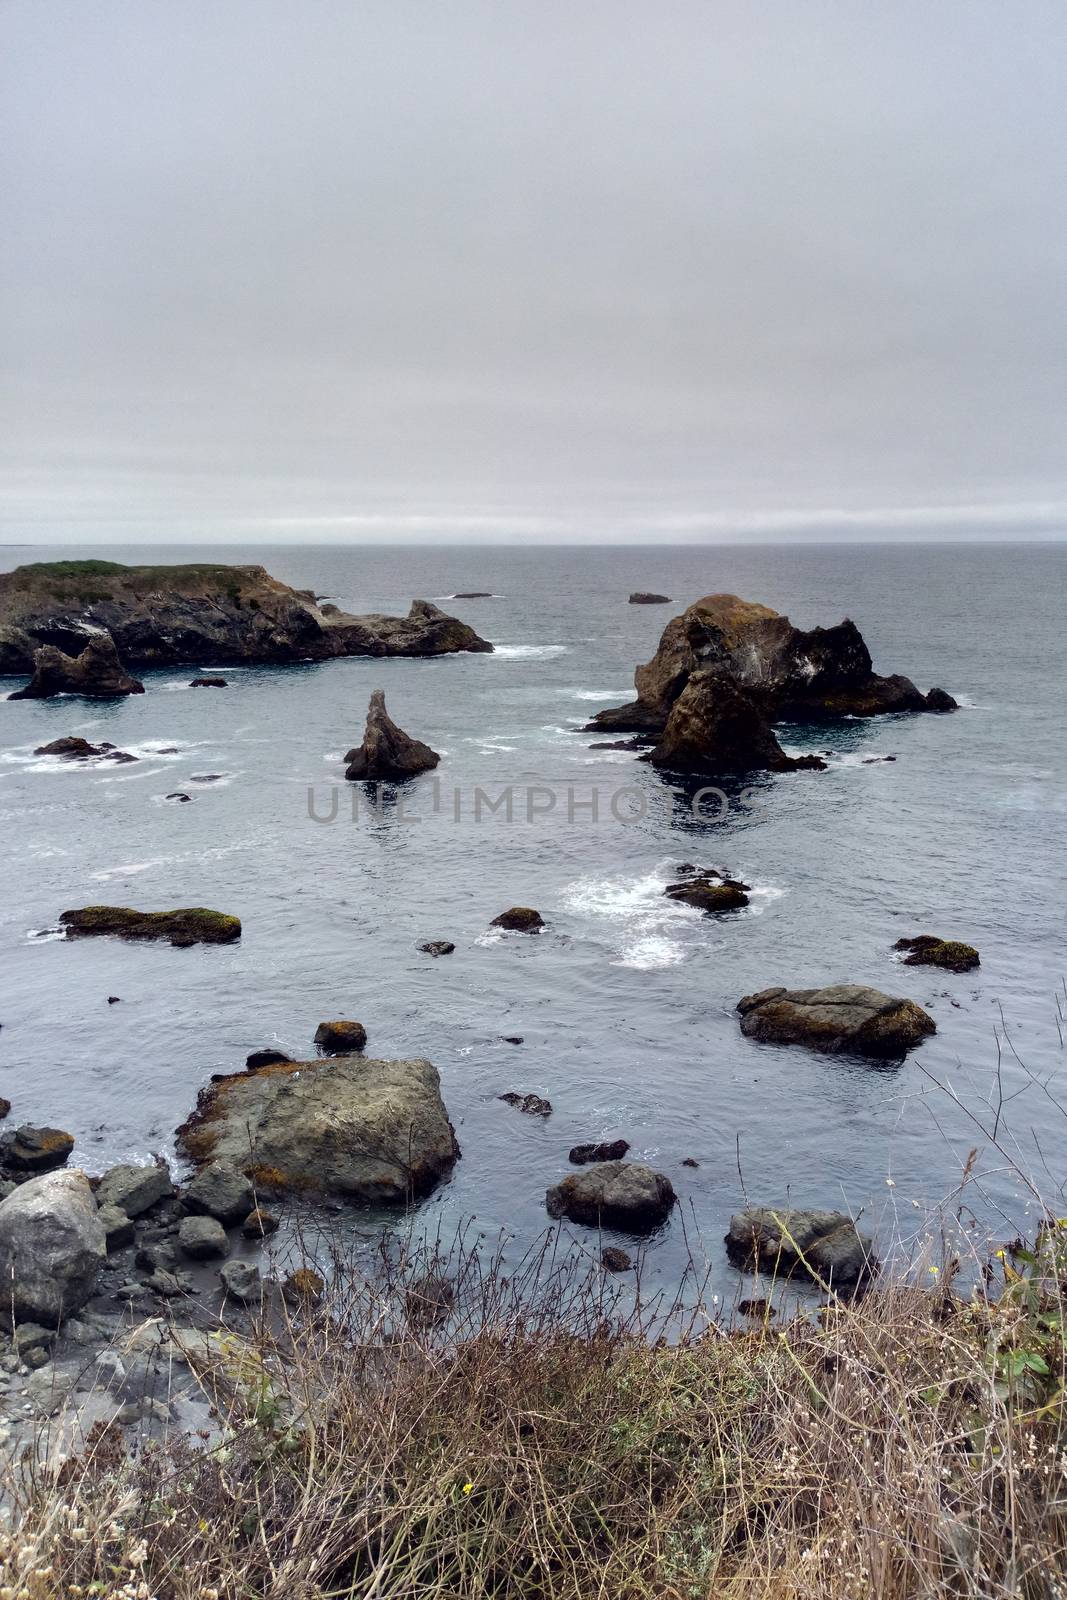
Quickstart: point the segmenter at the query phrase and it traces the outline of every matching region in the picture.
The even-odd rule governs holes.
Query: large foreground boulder
[[[399,781],[436,768],[441,757],[421,741],[412,738],[395,724],[387,713],[383,689],[375,689],[371,695],[366,721],[363,743],[347,752],[345,778],[353,781],[366,780]]]
[[[897,1059],[937,1029],[933,1018],[921,1007],[909,999],[890,996],[868,986],[844,984],[815,989],[790,991],[782,987],[770,988],[742,998],[738,1004],[742,1034],[762,1043],[801,1044],[825,1053],[843,1052],[878,1059]]]
[[[223,1161],[247,1174],[259,1188],[335,1194],[370,1203],[399,1203],[425,1194],[450,1172],[459,1151],[441,1096],[439,1074],[427,1059],[390,1061],[344,1056],[305,1062],[286,1062],[217,1079],[202,1090],[195,1113],[178,1131],[179,1149],[196,1163]]]
[[[656,736],[660,740],[650,758],[654,764],[684,773],[705,774],[751,770],[787,770],[798,763],[784,755],[771,727],[778,720],[823,721],[841,717],[953,709],[955,701],[941,689],[924,696],[907,677],[875,675],[869,651],[854,623],[848,620],[834,627],[801,630],[771,608],[719,593],[697,601],[667,625],[653,660],[635,670],[636,702],[599,713],[589,725],[589,731],[615,730]],[[809,757],[798,764],[816,765]]]
[[[594,1164],[566,1177],[546,1192],[546,1205],[550,1216],[588,1225],[641,1233],[651,1231],[665,1222],[677,1199],[668,1177],[642,1164],[614,1160]]]
[[[128,673],[119,658],[115,643],[109,634],[94,634],[77,657],[68,655],[54,645],[45,645],[36,650],[33,657],[33,675],[29,684],[9,696],[13,700],[33,698],[50,698],[60,694],[70,694],[93,698],[109,698],[144,693],[144,685]]]
[[[94,1291],[100,1269],[106,1260],[106,1237],[87,1176],[78,1170],[45,1173],[22,1184],[0,1204],[0,1316],[54,1327],[86,1303]]]
[[[241,937],[240,918],[202,907],[186,908],[157,912],[143,912],[123,907],[91,906],[62,912],[59,920],[70,938],[113,936],[140,941],[165,940],[178,947],[188,947],[199,943],[222,944],[233,942]]]
[[[732,1263],[743,1268],[754,1266],[764,1271],[785,1276],[802,1272],[830,1286],[852,1286],[872,1274],[876,1266],[871,1239],[858,1233],[850,1216],[840,1212],[783,1208],[751,1207],[732,1216],[725,1242]]]
[[[27,564],[0,576],[0,673],[30,671],[37,648],[46,646],[77,655],[92,638],[109,637],[125,662],[140,667],[184,664],[217,666],[255,662],[284,663],[348,656],[433,656],[461,651],[488,652],[493,648],[469,626],[422,599],[413,602],[407,616],[351,615],[272,578],[260,565],[236,566],[213,563],[130,566],[108,561],[88,560]]]

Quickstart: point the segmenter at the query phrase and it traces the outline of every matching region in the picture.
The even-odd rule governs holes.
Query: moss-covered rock
[[[202,907],[183,908],[158,912],[142,912],[130,908],[109,906],[90,906],[63,912],[59,919],[69,938],[97,936],[115,936],[132,940],[166,940],[176,947],[188,947],[199,943],[214,944],[232,943],[242,936],[240,918]]]
[[[911,966],[931,966],[958,973],[966,972],[979,966],[980,958],[978,950],[965,943],[927,934],[897,939],[894,950],[909,952],[903,957],[903,964]]]

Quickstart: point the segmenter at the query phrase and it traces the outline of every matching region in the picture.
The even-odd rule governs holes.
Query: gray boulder
[[[241,1222],[248,1216],[255,1204],[254,1188],[248,1177],[234,1166],[224,1161],[214,1161],[202,1168],[193,1178],[184,1191],[185,1204],[191,1212],[207,1215],[229,1225]]]
[[[158,1202],[174,1194],[174,1186],[166,1168],[154,1165],[119,1164],[104,1174],[96,1190],[97,1203],[102,1208],[109,1205],[121,1208],[129,1218],[137,1218]]]
[[[247,1303],[258,1299],[262,1292],[262,1281],[259,1268],[252,1262],[239,1259],[235,1259],[226,1262],[220,1270],[220,1278],[227,1295],[243,1303]]]
[[[179,1226],[178,1241],[182,1252],[192,1260],[201,1260],[225,1256],[229,1248],[225,1229],[220,1221],[209,1215],[191,1215],[183,1218]]]
[[[764,1043],[801,1044],[825,1053],[843,1052],[876,1059],[897,1059],[937,1029],[933,1018],[912,1000],[890,996],[867,986],[843,984],[816,989],[789,991],[782,987],[770,988],[742,998],[738,1005],[742,1034]]]
[[[400,1203],[427,1193],[450,1172],[459,1151],[441,1096],[439,1074],[427,1060],[386,1061],[351,1055],[278,1066],[267,1073],[239,1073],[212,1081],[201,1093],[196,1111],[178,1133],[180,1149],[195,1162],[222,1160],[250,1174],[258,1188],[338,1194],[362,1201]]]
[[[27,1180],[0,1204],[0,1281],[3,1285],[2,1312],[18,1321],[30,1321],[53,1327],[85,1304],[95,1290],[98,1274],[106,1259],[106,1238],[89,1182],[83,1171],[53,1171]]]
[[[677,1199],[669,1178],[644,1165],[619,1160],[597,1163],[565,1178],[546,1192],[546,1204],[550,1217],[565,1217],[574,1222],[635,1232],[648,1232],[665,1222]]]
[[[106,1250],[109,1254],[132,1243],[135,1237],[134,1223],[127,1213],[119,1206],[112,1204],[106,1204],[98,1207],[98,1216],[105,1233]]]
[[[765,1271],[786,1276],[801,1272],[830,1286],[852,1286],[877,1270],[871,1238],[858,1233],[850,1216],[841,1212],[782,1208],[751,1207],[733,1216],[725,1240],[729,1257],[737,1266],[756,1266]]]

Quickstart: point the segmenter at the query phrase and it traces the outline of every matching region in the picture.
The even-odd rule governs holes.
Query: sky
[[[0,542],[662,541],[1063,537],[1067,524],[1067,6],[1056,0],[307,0],[0,0]]]

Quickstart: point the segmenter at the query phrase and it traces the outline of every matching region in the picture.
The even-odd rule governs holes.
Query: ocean
[[[452,1179],[419,1207],[418,1225],[448,1238],[461,1228],[523,1252],[549,1227],[544,1191],[567,1171],[571,1144],[616,1136],[672,1179],[682,1206],[645,1248],[645,1277],[669,1288],[695,1253],[728,1295],[734,1279],[721,1245],[730,1214],[745,1202],[847,1208],[900,1250],[917,1250],[956,1211],[977,1242],[1022,1231],[1046,1203],[1067,1210],[1064,905],[1067,822],[1064,709],[1067,548],[1059,545],[614,548],[217,548],[209,559],[262,562],[272,574],[354,611],[405,612],[413,597],[433,599],[494,642],[496,653],[425,660],[349,660],[284,668],[224,668],[226,691],[189,691],[190,669],[146,673],[146,695],[104,705],[72,699],[0,703],[0,794],[6,878],[0,909],[0,1092],[14,1103],[10,1120],[69,1128],[86,1169],[173,1152],[173,1133],[212,1074],[240,1069],[249,1050],[274,1045],[308,1057],[317,1023],[341,1015],[365,1022],[371,1055],[432,1059],[463,1152]],[[854,618],[880,670],[955,694],[960,712],[786,728],[787,750],[832,751],[827,771],[765,776],[700,804],[627,751],[593,751],[580,726],[599,709],[631,698],[634,666],[652,656],[664,624],[698,596],[722,590],[774,606],[805,627]],[[774,983],[799,987],[858,981],[914,998],[935,1016],[938,1033],[899,1065],[873,1065],[747,1042],[737,1029],[737,999]],[[204,904],[242,917],[239,945],[186,950],[56,937],[59,912],[96,901],[153,909]],[[397,802],[353,810],[341,755],[360,740],[369,693],[380,686],[394,720],[444,758]],[[727,869],[755,888],[746,911],[711,919],[662,895],[683,861]],[[962,976],[899,965],[893,941],[926,931],[977,945],[982,967]],[[67,765],[33,756],[33,747],[69,733],[107,740],[140,757],[135,765]],[[549,927],[536,938],[490,932],[491,919],[514,903],[539,908]],[[527,1117],[497,1098],[511,1090],[548,1096],[551,1118]],[[355,1211],[345,1221],[366,1241],[398,1220]],[[87,552],[9,546],[4,566]],[[204,560],[204,548],[151,548],[152,562]],[[434,961],[416,948],[425,939],[451,939],[456,953]],[[628,606],[640,588],[671,594],[671,606]],[[88,553],[134,563],[146,553],[117,545]],[[476,588],[492,599],[450,600]]]

